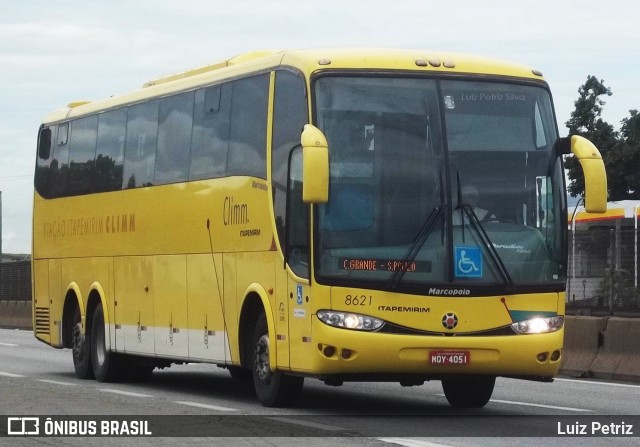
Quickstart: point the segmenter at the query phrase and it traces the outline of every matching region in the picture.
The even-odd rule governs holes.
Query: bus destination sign
[[[431,261],[408,261],[398,260],[376,259],[365,259],[343,258],[339,260],[340,269],[347,271],[364,271],[387,272],[394,272],[399,271],[425,273],[431,273]]]

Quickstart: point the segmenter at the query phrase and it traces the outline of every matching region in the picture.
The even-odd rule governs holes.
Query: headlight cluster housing
[[[538,334],[555,332],[563,328],[564,322],[564,317],[560,316],[554,316],[552,317],[540,317],[518,322],[511,324],[511,328],[517,333],[522,334]]]
[[[321,310],[316,313],[319,320],[330,326],[348,329],[367,331],[371,332],[379,330],[384,325],[384,321],[374,317],[348,312]]]

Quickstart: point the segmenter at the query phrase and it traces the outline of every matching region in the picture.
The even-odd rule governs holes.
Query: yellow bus
[[[208,362],[228,369],[233,377],[252,382],[259,400],[265,406],[290,406],[301,393],[305,376],[338,386],[347,381],[394,381],[408,387],[440,379],[447,399],[454,407],[481,407],[489,401],[497,376],[549,381],[557,372],[562,356],[567,256],[565,185],[562,155],[573,151],[584,167],[588,210],[603,211],[606,203],[606,180],[600,152],[582,137],[559,138],[549,89],[540,72],[523,66],[464,55],[411,50],[323,49],[244,54],[215,64],[150,81],[137,91],[94,102],[76,102],[46,117],[39,131],[35,180],[33,232],[34,336],[55,348],[70,348],[77,377],[105,381],[148,378],[154,368],[181,362]]]

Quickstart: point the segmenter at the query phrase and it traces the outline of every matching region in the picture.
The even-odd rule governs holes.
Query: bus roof
[[[465,54],[429,51],[367,48],[333,48],[328,49],[293,50],[287,51],[257,51],[243,54],[215,63],[148,81],[138,90],[97,101],[76,101],[48,115],[43,122],[51,123],[106,110],[156,97],[160,97],[241,76],[246,74],[262,72],[281,66],[295,67],[309,77],[313,72],[344,69],[383,71],[399,70],[417,72],[475,74],[513,77],[542,80],[542,73],[527,66]]]

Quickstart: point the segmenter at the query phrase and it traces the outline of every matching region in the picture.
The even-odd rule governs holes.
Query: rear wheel
[[[73,317],[73,323],[71,336],[72,344],[72,354],[75,372],[77,377],[81,379],[93,379],[94,377],[92,366],[91,353],[89,339],[82,331],[81,315],[79,307],[76,307]]]
[[[489,401],[493,392],[496,378],[493,376],[469,376],[467,377],[455,377],[442,380],[442,385],[445,396],[451,406],[458,408],[480,408],[486,405]]]
[[[252,340],[253,352],[253,382],[258,399],[265,407],[287,407],[292,405],[299,397],[302,391],[304,378],[300,377],[285,375],[280,371],[272,371],[269,365],[270,352],[268,328],[265,315],[261,314],[257,320]]]
[[[122,374],[122,357],[116,353],[110,352],[106,347],[106,335],[104,317],[102,306],[98,305],[94,310],[91,329],[91,343],[93,372],[97,380],[101,382],[111,382],[120,379]]]

